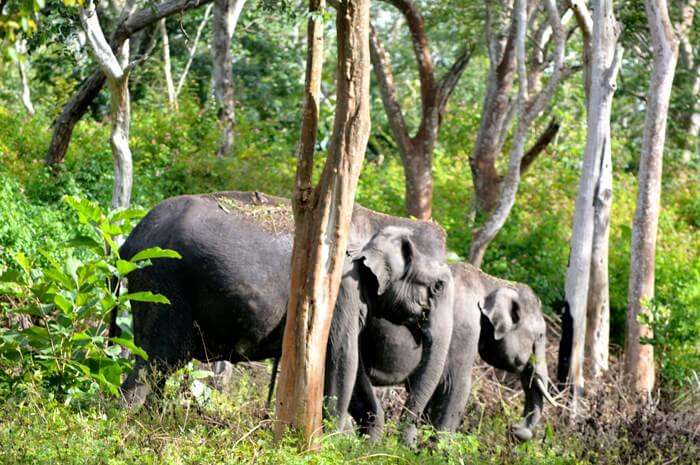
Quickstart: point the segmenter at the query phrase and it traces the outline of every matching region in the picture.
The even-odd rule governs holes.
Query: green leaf
[[[61,294],[55,294],[53,301],[64,313],[69,313],[73,308],[73,303],[67,298]]]
[[[31,276],[31,266],[28,260],[25,255],[21,252],[17,252],[17,253],[13,255],[13,257],[16,263],[20,266],[27,276]]]
[[[131,272],[139,268],[139,266],[131,262],[125,260],[119,259],[116,264],[117,270],[120,276],[126,276]]]
[[[68,247],[79,248],[88,248],[93,250],[100,254],[103,252],[103,244],[93,238],[89,236],[84,235],[80,235],[72,239],[67,243]]]
[[[124,294],[120,296],[120,302],[123,303],[128,300],[130,301],[147,302],[165,304],[170,304],[170,301],[164,296],[160,294],[155,294],[149,291],[143,291],[139,292],[131,293]]]
[[[156,258],[169,258],[182,259],[181,255],[177,252],[173,250],[167,249],[163,249],[159,247],[152,247],[141,251],[134,255],[130,260],[132,262]]]
[[[145,360],[148,360],[148,354],[142,349],[135,344],[133,340],[123,338],[119,338],[115,337],[109,340],[127,349],[132,353],[140,357]]]
[[[73,210],[77,212],[80,222],[84,224],[95,223],[99,222],[102,215],[102,213],[98,203],[73,196],[64,196],[63,199]]]
[[[189,373],[189,377],[193,379],[194,380],[208,378],[212,377],[215,374],[211,371],[207,370],[194,370]]]

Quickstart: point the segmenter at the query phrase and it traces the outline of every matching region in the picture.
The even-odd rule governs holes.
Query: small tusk
[[[552,398],[548,392],[548,391],[542,380],[539,376],[535,376],[535,381],[537,386],[547,401],[552,405],[556,407],[564,407],[559,404]]]

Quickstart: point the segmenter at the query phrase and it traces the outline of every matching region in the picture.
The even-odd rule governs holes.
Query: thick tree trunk
[[[652,345],[642,343],[641,338],[649,338],[653,336],[651,328],[640,320],[640,316],[650,318],[648,302],[654,295],[654,281],[655,251],[660,203],[662,164],[669,103],[678,52],[678,44],[671,25],[665,0],[646,0],[645,5],[654,53],[653,67],[648,96],[638,179],[637,206],[633,224],[631,260],[625,345],[625,370],[630,377],[633,388],[639,395],[648,398],[653,388],[655,375]]]
[[[161,33],[162,39],[163,63],[163,67],[169,104],[172,108],[177,109],[177,103],[176,92],[172,75],[172,68],[171,64],[169,40],[166,24],[166,19],[164,18],[159,21],[159,28]]]
[[[235,117],[235,109],[231,47],[231,41],[245,0],[215,0],[213,16],[213,68],[212,75],[215,99],[218,107],[219,122],[221,133],[221,142],[216,154],[218,158],[230,155],[233,149]]]
[[[52,165],[64,162],[74,126],[87,111],[90,105],[100,92],[106,81],[102,69],[98,67],[81,85],[65,105],[53,125],[53,135],[45,159],[47,164]],[[116,52],[128,38],[140,31],[154,24],[161,19],[176,13],[181,13],[211,2],[213,0],[166,0],[159,4],[146,6],[145,8],[123,18],[117,26],[110,42],[111,49]]]
[[[356,187],[368,139],[370,126],[369,111],[369,0],[342,0],[339,5],[336,23],[338,40],[337,101],[333,135],[327,159],[318,184],[314,189],[311,183],[320,90],[323,26],[319,15],[310,16],[309,23],[306,97],[293,206],[295,215],[295,234],[292,258],[292,277],[282,352],[280,382],[278,390],[276,431],[278,438],[287,426],[298,428],[309,443],[321,432],[321,411],[327,338],[342,272]],[[311,12],[323,9],[325,0],[310,0]]]
[[[107,78],[110,91],[110,114],[112,121],[112,129],[110,140],[113,155],[115,179],[111,204],[111,209],[127,208],[130,203],[132,184],[132,158],[129,146],[130,104],[128,85],[128,79],[130,70],[129,61],[129,41],[125,40],[115,55],[103,34],[93,1],[88,1],[80,11],[80,19],[86,34],[88,44],[98,64]],[[124,8],[130,8],[130,3]]]
[[[412,142],[411,146],[412,150],[404,155],[404,172],[406,180],[405,185],[405,203],[407,215],[424,220],[430,219],[432,215],[432,197],[433,189],[432,166],[432,150],[427,154],[424,149],[418,147]]]
[[[570,255],[565,284],[565,294],[566,302],[564,319],[572,322],[571,337],[563,337],[560,347],[560,382],[570,381],[573,389],[572,403],[574,415],[577,411],[579,396],[583,394],[584,384],[583,367],[587,316],[595,226],[594,203],[607,201],[604,186],[610,179],[600,177],[610,148],[610,117],[616,78],[620,63],[619,51],[616,46],[619,29],[612,12],[612,2],[608,0],[598,0],[593,7],[592,55],[590,65],[591,86],[589,95],[587,125],[587,138],[573,221]],[[596,252],[600,254],[606,252],[603,237]],[[597,233],[604,235],[606,229],[602,223]],[[605,223],[604,210],[600,210],[603,214],[598,220]],[[604,190],[596,192],[596,185]]]

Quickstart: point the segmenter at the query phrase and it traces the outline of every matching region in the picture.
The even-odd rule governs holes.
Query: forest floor
[[[606,378],[597,385],[598,394],[584,399],[585,414],[582,420],[570,423],[568,412],[547,406],[534,440],[518,445],[507,436],[508,426],[517,421],[522,407],[522,396],[515,379],[484,365],[475,366],[473,393],[462,425],[458,434],[439,434],[425,427],[417,452],[400,445],[397,422],[403,399],[402,389],[382,389],[379,393],[387,412],[388,421],[385,439],[376,445],[354,434],[326,433],[315,451],[299,452],[292,437],[276,444],[273,438],[273,412],[265,406],[270,373],[270,363],[251,363],[234,366],[230,380],[221,388],[215,379],[205,380],[202,368],[191,364],[170,378],[161,397],[139,412],[127,412],[114,400],[97,395],[86,401],[73,401],[69,406],[30,390],[20,403],[7,402],[0,407],[0,463],[5,464],[256,464],[326,464],[349,463],[402,464],[694,464],[700,463],[700,418],[696,403],[657,403],[648,408],[634,411],[616,381],[616,365]]]

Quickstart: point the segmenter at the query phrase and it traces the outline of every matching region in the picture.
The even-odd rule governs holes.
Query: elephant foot
[[[517,424],[512,426],[511,427],[509,433],[510,436],[521,442],[525,442],[531,440],[533,436],[533,431],[529,428],[521,424]]]
[[[411,449],[415,451],[417,448],[417,442],[418,430],[415,424],[411,423],[406,425],[403,429],[402,434],[402,440],[405,445]]]
[[[138,384],[122,391],[122,402],[123,406],[132,411],[137,411],[145,404],[147,397],[151,390],[147,384]]]

